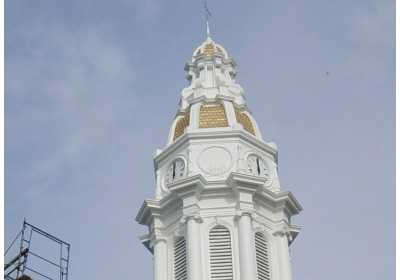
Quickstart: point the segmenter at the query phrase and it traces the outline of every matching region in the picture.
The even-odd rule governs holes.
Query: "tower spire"
[[[209,9],[208,10],[207,0],[204,0],[204,7],[206,22],[206,37],[209,38],[210,38],[210,32],[209,23],[209,19],[212,15]]]
[[[249,111],[244,95],[244,89],[235,81],[236,65],[223,46],[210,39],[209,19],[211,14],[207,6],[207,0],[202,0],[207,39],[194,50],[192,57],[185,65],[186,77],[189,83],[181,92],[177,113],[172,123],[167,144],[153,159],[156,182],[155,198],[145,200],[136,218],[139,223],[148,227],[148,233],[141,237],[141,242],[153,253],[154,267],[154,280],[174,279],[178,280],[229,279],[238,279],[238,273],[242,280],[291,280],[290,245],[300,230],[298,226],[291,224],[291,216],[298,214],[302,209],[293,194],[287,191],[281,191],[277,167],[277,146],[273,143],[264,141],[256,122]]]
[[[208,19],[207,18],[206,25],[206,32],[207,38],[210,38],[210,31]]]

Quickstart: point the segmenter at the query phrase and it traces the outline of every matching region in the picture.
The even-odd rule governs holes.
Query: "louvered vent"
[[[174,272],[175,280],[185,280],[187,279],[186,258],[186,244],[185,239],[184,237],[180,237],[175,240],[174,247]]]
[[[209,234],[210,252],[210,258],[211,280],[229,280],[233,279],[232,258],[231,239],[229,230],[226,227],[218,225],[211,230]]]
[[[270,267],[268,254],[269,252],[269,248],[268,243],[263,233],[257,232],[255,235],[256,254],[257,268],[258,280],[269,280],[271,279],[270,275]]]

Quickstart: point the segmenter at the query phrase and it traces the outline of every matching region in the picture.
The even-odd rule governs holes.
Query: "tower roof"
[[[206,129],[213,129],[215,132],[222,131],[242,130],[261,141],[262,139],[261,134],[255,121],[247,107],[243,88],[235,81],[236,73],[236,64],[222,45],[218,44],[207,34],[206,40],[201,43],[194,51],[190,60],[186,63],[185,67],[186,75],[189,85],[182,90],[178,111],[175,119],[171,127],[168,144],[172,144],[188,131],[197,132],[201,133]]]
[[[225,59],[229,58],[228,54],[224,47],[223,47],[219,44],[215,43],[211,38],[212,37],[207,37],[207,39],[198,47],[197,47],[193,53],[192,58],[192,62],[193,62],[204,57],[220,56],[221,57]]]

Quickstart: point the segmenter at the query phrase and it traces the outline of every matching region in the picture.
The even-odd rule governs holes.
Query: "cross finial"
[[[210,38],[210,33],[209,22],[209,18],[212,16],[211,13],[208,8],[207,4],[207,0],[204,0],[204,6],[206,22],[206,34],[207,38]]]

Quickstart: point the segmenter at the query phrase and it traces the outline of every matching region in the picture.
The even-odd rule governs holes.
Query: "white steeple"
[[[208,36],[205,41],[198,47],[194,50],[191,60],[185,64],[186,77],[189,82],[188,87],[184,88],[181,93],[181,98],[177,115],[173,123],[168,140],[168,144],[172,144],[180,136],[189,131],[204,131],[203,128],[218,128],[218,130],[242,130],[262,141],[261,133],[256,122],[252,116],[247,106],[243,88],[235,81],[236,73],[236,63],[228,54],[224,47],[216,43]],[[210,111],[214,105],[214,111],[223,106],[223,110],[220,114],[224,119],[219,118],[220,125],[204,122],[207,120],[201,110],[205,110],[208,105]],[[270,148],[274,149],[274,144],[272,143]]]
[[[299,232],[299,227],[291,224],[291,216],[298,214],[303,209],[292,194],[281,189],[277,171],[277,148],[275,144],[266,142],[262,139],[259,129],[247,106],[243,89],[235,80],[235,63],[224,48],[207,36],[206,40],[195,50],[190,61],[184,66],[190,84],[182,90],[178,111],[172,124],[167,144],[164,149],[158,150],[154,160],[156,179],[155,198],[145,200],[136,218],[138,222],[148,227],[149,232],[140,239],[154,255],[154,280],[206,280],[210,279],[227,280],[287,280],[291,280],[289,246]]]
[[[190,85],[182,91],[182,108],[186,108],[194,98],[204,97],[205,98],[213,98],[217,97],[224,98],[232,98],[239,107],[245,105],[244,93],[242,88],[235,80],[236,73],[234,60],[229,57],[227,52],[221,45],[217,44],[209,37],[208,37],[193,53],[191,61],[185,64],[185,68]]]

